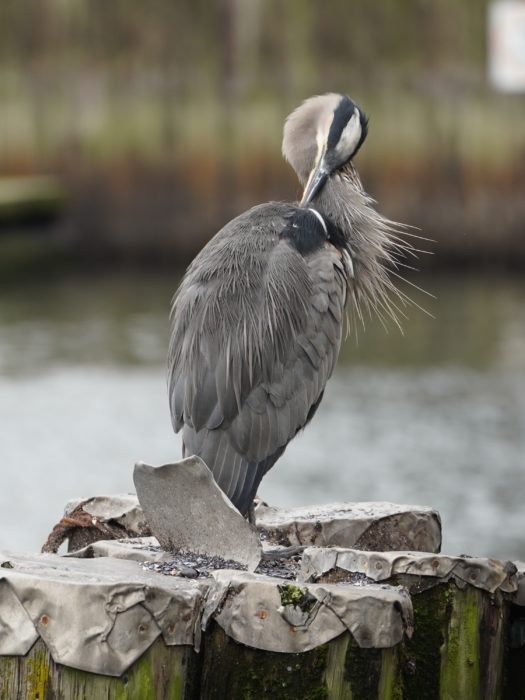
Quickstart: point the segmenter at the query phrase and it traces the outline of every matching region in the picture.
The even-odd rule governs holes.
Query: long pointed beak
[[[324,157],[319,160],[319,161],[315,168],[312,171],[305,187],[302,198],[301,203],[302,206],[309,204],[320,191],[324,185],[330,173],[329,169],[326,166]]]

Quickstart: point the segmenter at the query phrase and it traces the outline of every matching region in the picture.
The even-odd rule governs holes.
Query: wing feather
[[[201,252],[187,272],[173,305],[169,365],[169,391],[173,424],[177,431],[184,425],[183,437],[187,454],[199,454],[209,466],[222,489],[243,512],[247,510],[262,477],[284,450],[287,444],[314,414],[335,363],[341,342],[341,325],[346,297],[346,280],[340,252],[329,243],[305,256],[277,234],[284,228],[292,205],[270,204],[255,208],[228,224]]]

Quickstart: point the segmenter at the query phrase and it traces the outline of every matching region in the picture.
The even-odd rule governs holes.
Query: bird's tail
[[[275,452],[256,463],[250,461],[237,452],[231,443],[227,433],[222,430],[210,430],[204,429],[197,432],[185,424],[183,431],[183,443],[186,456],[197,455],[203,460],[212,472],[216,482],[242,515],[246,515],[255,497],[260,483],[263,477],[284,452],[285,446],[279,447]]]

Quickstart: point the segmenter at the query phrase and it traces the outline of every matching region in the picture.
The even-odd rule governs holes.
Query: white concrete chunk
[[[156,468],[140,463],[135,466],[134,479],[138,498],[151,531],[165,550],[188,552],[231,559],[245,565],[250,572],[256,569],[261,557],[261,548],[258,535],[219,488],[206,464],[199,457],[190,457],[177,463],[164,465]]]
[[[363,502],[361,503],[336,503],[283,509],[260,504],[255,511],[257,528],[264,532],[271,541],[286,546],[295,545],[336,546],[375,551],[405,550],[439,552],[441,544],[441,520],[438,512],[433,507],[402,505],[385,502]]]

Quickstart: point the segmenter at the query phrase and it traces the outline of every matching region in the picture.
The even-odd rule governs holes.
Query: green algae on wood
[[[441,697],[448,698],[461,698],[461,700],[477,700],[480,688],[479,629],[480,614],[484,593],[480,590],[467,585],[463,591],[457,587],[452,598],[452,609],[445,635],[445,640],[442,650],[442,666],[440,683]]]
[[[313,650],[299,654],[288,654],[258,650],[240,644],[229,638],[217,624],[213,624],[205,636],[201,698],[228,698],[228,700],[259,700],[267,697],[273,700],[328,700],[329,696],[324,678],[328,649],[328,645],[323,645]]]
[[[292,583],[287,583],[279,586],[278,587],[280,593],[281,603],[283,606],[290,605],[301,608],[302,611],[308,612],[313,606],[315,600],[309,593],[306,587],[302,588]]]
[[[9,700],[19,697],[18,692],[20,681],[18,673],[19,657],[11,656],[0,657],[0,700]]]
[[[161,640],[157,640],[143,656],[121,678],[109,678],[72,669],[65,669],[59,684],[60,698],[81,698],[86,684],[86,675],[90,678],[89,697],[116,700],[130,700],[136,699],[155,700],[159,698],[166,700],[183,700],[189,697],[184,691],[186,682],[187,654],[194,654],[186,647],[167,647]]]
[[[352,692],[352,696],[353,700],[376,700],[378,697],[382,660],[382,656],[383,650],[371,648],[360,648],[352,637],[349,642],[345,660],[345,675],[349,679]]]
[[[150,648],[132,667],[129,671],[119,678],[101,675],[70,668],[54,663],[42,640],[38,640],[25,657],[0,657],[0,700],[97,700],[189,700],[199,697],[194,684],[200,677],[199,661],[194,651],[186,646],[167,646],[159,638]]]
[[[399,647],[383,649],[382,656],[381,672],[380,674],[378,690],[378,700],[402,700],[403,696],[403,692],[402,683],[399,665]]]
[[[25,677],[28,693],[28,697],[33,697],[36,699],[42,699],[50,696],[49,690],[49,686],[51,667],[51,657],[45,645],[39,639],[26,657],[21,657],[26,659]]]
[[[329,643],[326,659],[326,664],[324,674],[324,680],[326,687],[328,700],[354,700],[352,692],[351,684],[346,672],[345,659],[350,639],[350,634],[347,631]]]
[[[503,691],[502,696],[504,700],[525,700],[525,611],[523,607],[515,605],[511,605],[508,618],[508,629],[505,640],[503,682]]]
[[[328,700],[359,700],[366,697],[362,693],[368,693],[367,697],[379,700],[399,700],[403,699],[403,693],[398,659],[399,653],[399,647],[395,647],[378,650],[363,650],[356,652],[358,648],[350,633],[346,632],[328,644],[328,648],[324,678],[326,686]],[[372,665],[366,664],[366,656],[370,657],[370,651],[377,653],[372,654]],[[378,652],[381,659],[378,665]]]
[[[414,616],[414,632],[412,638],[404,642],[402,649],[402,675],[404,692],[402,697],[408,700],[420,700],[424,698],[431,700],[440,700],[441,649],[445,639],[445,630],[451,611],[452,601],[456,588],[454,583],[444,583],[412,595],[412,600]]]
[[[482,595],[481,608],[481,613],[479,625],[480,695],[488,700],[497,700],[502,697],[503,689],[504,663],[506,648],[506,640],[510,626],[509,622],[511,606],[505,602],[504,597],[500,591],[496,591],[493,595]],[[525,684],[521,685],[525,694]]]
[[[214,622],[204,634],[201,651],[198,655],[188,646],[166,646],[161,638],[119,679],[68,668],[54,663],[42,640],[38,640],[25,657],[0,656],[0,700],[80,700],[157,700],[206,700],[212,698],[234,700],[256,700],[267,697],[277,700],[420,700],[525,699],[524,646],[525,616],[500,593],[492,594],[468,585],[458,586],[453,580],[426,588],[412,576],[412,594],[415,630],[412,638],[386,649],[360,648],[349,631],[310,651],[298,654],[272,652],[251,648],[235,642]],[[304,590],[292,585],[285,593],[295,599]],[[516,631],[509,643],[508,632],[514,623]]]

